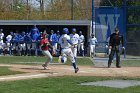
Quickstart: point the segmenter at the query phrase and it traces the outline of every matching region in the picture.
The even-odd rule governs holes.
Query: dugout
[[[71,32],[72,28],[76,28],[77,29],[77,33],[79,33],[79,31],[82,31],[84,36],[85,36],[85,42],[86,40],[85,47],[87,44],[87,39],[89,38],[90,34],[90,26],[91,22],[88,20],[0,20],[0,29],[1,27],[4,31],[2,32],[5,34],[5,38],[8,34],[10,34],[11,31],[15,32],[18,31],[21,33],[22,31],[29,32],[30,32],[31,28],[32,30],[33,25],[37,25],[37,26],[41,33],[44,29],[46,29],[48,34],[50,34],[50,31],[53,30],[55,31],[53,32],[57,32],[59,29],[61,35],[62,33],[62,29],[65,27],[69,28],[71,34]],[[86,46],[85,48],[85,52],[87,50]]]

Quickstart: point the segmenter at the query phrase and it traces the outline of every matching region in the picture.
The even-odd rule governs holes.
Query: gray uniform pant
[[[120,66],[120,46],[118,45],[119,46],[114,46],[112,47],[111,52],[109,56],[108,65],[111,65],[111,63],[113,59],[115,52],[116,54],[116,65],[117,67]]]

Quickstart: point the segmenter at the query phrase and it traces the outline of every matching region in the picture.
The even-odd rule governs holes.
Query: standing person
[[[6,41],[7,44],[10,48],[10,43],[12,39],[12,35],[10,33],[8,36],[7,34]]]
[[[70,38],[73,45],[72,50],[73,53],[76,60],[77,54],[77,50],[78,44],[79,36],[76,32],[76,28],[73,28],[72,30],[72,34],[70,34]]]
[[[50,62],[52,62],[53,57],[52,56],[48,49],[49,49],[48,44],[49,46],[49,41],[46,34],[43,34],[42,37],[43,37],[40,42],[40,46],[42,50],[42,52],[46,57],[47,55],[48,59],[45,63],[46,64],[41,65],[45,68],[43,69],[47,69],[47,68]]]
[[[15,39],[16,33],[10,32],[10,34],[12,37],[11,41],[10,42],[10,55],[15,55],[16,53],[16,40]]]
[[[34,53],[37,57],[38,53],[37,49],[38,50],[37,48],[38,38],[40,34],[37,33],[37,31],[34,31],[32,38],[31,36],[32,40],[32,48],[31,48],[33,52],[34,50]]]
[[[40,32],[36,25],[34,25],[29,34],[31,35],[31,38],[33,38],[34,33],[36,33],[40,35]]]
[[[60,31],[58,30],[56,35],[59,41],[60,35]]]
[[[46,29],[45,28],[42,34],[46,34],[47,37],[49,37],[49,34],[48,34]]]
[[[24,55],[25,57],[26,49],[26,45],[24,39],[26,35],[27,34],[23,31],[21,34],[20,42],[19,47],[21,54],[22,55]]]
[[[57,35],[53,32],[55,31],[51,30],[50,40],[49,40],[52,47],[53,47],[52,52],[52,53],[56,54],[57,46],[58,40]]]
[[[31,54],[31,49],[30,51],[31,47],[32,41],[31,37],[29,33],[26,33],[25,38],[24,36],[24,40],[26,45],[26,55],[30,56]]]
[[[109,43],[109,47],[111,50],[111,52],[109,56],[108,64],[108,68],[112,67],[111,66],[112,61],[115,53],[116,53],[116,66],[117,68],[121,68],[120,61],[120,44],[122,44],[122,49],[126,49],[124,47],[124,42],[123,37],[119,32],[119,30],[116,26],[115,31],[115,33],[111,34],[110,37]]]
[[[9,52],[9,54],[11,54],[11,40],[12,40],[12,35],[11,34],[7,35],[7,37],[6,37],[6,44],[8,48],[8,52]],[[11,32],[10,32],[11,33]]]
[[[21,56],[20,43],[22,39],[22,37],[18,31],[16,31],[16,34],[14,38],[15,39],[16,47],[16,55]]]
[[[91,37],[88,41],[90,47],[90,51],[91,57],[94,57],[95,55],[95,47],[97,43],[97,40],[95,36],[93,35],[95,34],[91,34]]]
[[[81,32],[80,30],[79,35],[78,47],[78,51],[80,55],[84,56],[84,44],[85,38],[83,34],[82,36],[82,30]]]
[[[62,49],[61,52],[62,57],[64,55],[68,56],[68,57],[71,61],[75,71],[75,73],[77,73],[79,69],[76,65],[76,60],[73,53],[71,49],[71,46],[73,46],[73,44],[70,39],[70,36],[66,34],[70,33],[69,32],[68,28],[63,28],[63,35],[60,37],[59,42],[60,45]]]
[[[57,41],[57,53],[55,53],[59,55],[60,53],[60,49],[61,51],[59,43]],[[56,35],[58,40],[59,40],[59,39],[61,35],[60,36],[60,31],[58,30]]]
[[[0,55],[3,51],[3,47],[4,43],[3,41],[4,37],[3,29],[0,29]]]

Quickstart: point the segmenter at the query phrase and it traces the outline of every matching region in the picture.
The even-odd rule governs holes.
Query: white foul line
[[[48,77],[47,74],[35,74],[37,75],[33,75],[23,76],[14,76],[10,77],[0,78],[0,81],[5,80],[20,79],[32,78],[43,77]]]

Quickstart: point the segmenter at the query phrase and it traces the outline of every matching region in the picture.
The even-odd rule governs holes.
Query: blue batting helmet
[[[76,32],[76,28],[74,28],[73,27],[72,32]]]
[[[61,63],[66,63],[67,59],[65,56],[59,56],[58,62]]]
[[[68,28],[63,28],[63,32],[64,34],[68,34],[69,32]]]

